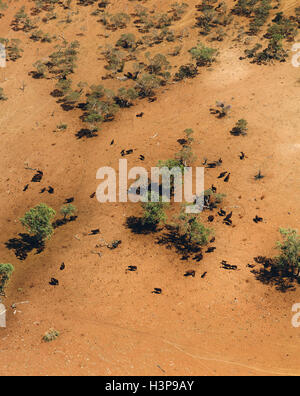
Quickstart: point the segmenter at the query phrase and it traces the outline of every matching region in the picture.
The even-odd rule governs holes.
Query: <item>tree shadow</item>
[[[167,249],[175,248],[177,254],[181,255],[181,260],[187,260],[193,256],[192,259],[196,261],[201,261],[203,257],[202,252],[202,248],[198,244],[189,242],[186,237],[181,235],[176,227],[170,226],[166,226],[167,232],[161,235],[157,239],[157,244],[161,245],[165,245]]]
[[[30,252],[36,249],[36,253],[34,254],[38,254],[42,253],[45,248],[45,242],[38,239],[34,236],[32,236],[28,234],[20,233],[18,238],[13,238],[6,242],[5,245],[8,250],[14,250],[14,252],[17,258],[22,261],[25,260]]]
[[[79,216],[70,216],[69,218],[65,218],[59,219],[52,223],[52,227],[55,229],[56,229],[62,226],[67,224],[67,223],[75,221],[78,217]]]
[[[290,272],[286,271],[280,270],[275,266],[272,260],[267,258],[261,257],[260,264],[262,264],[262,267],[258,269],[253,269],[251,272],[255,275],[256,279],[265,285],[269,285],[275,287],[279,291],[283,293],[290,291],[295,291],[296,289],[295,284],[300,284],[300,279]]]
[[[148,235],[146,234],[156,233],[162,230],[162,228],[158,228],[157,225],[147,225],[143,223],[142,218],[137,217],[133,216],[129,216],[126,220],[125,226],[129,229],[135,234]]]

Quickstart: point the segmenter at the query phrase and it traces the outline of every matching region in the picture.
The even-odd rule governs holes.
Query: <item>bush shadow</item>
[[[71,222],[75,221],[78,217],[79,216],[72,216],[69,218],[65,218],[59,219],[52,223],[52,227],[55,229],[56,229]]]
[[[129,216],[126,220],[125,226],[129,229],[130,229],[132,233],[137,234],[145,235],[153,233],[156,233],[162,230],[162,228],[158,228],[157,226],[153,225],[145,225],[142,220],[142,218],[137,217],[133,216]]]
[[[296,291],[296,284],[300,284],[300,278],[299,278],[290,272],[286,271],[280,270],[274,266],[271,259],[266,259],[261,263],[263,266],[258,269],[253,269],[251,272],[254,274],[255,278],[263,284],[275,287],[279,292],[285,293],[289,291]]]

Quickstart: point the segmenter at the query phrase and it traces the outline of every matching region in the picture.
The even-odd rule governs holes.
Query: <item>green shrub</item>
[[[144,210],[144,213],[142,219],[142,224],[146,227],[155,229],[160,223],[164,223],[166,220],[165,206],[168,204],[161,202],[161,197],[159,197],[160,202],[152,202],[142,203],[142,206]]]
[[[261,0],[238,0],[237,4],[235,5],[233,9],[233,13],[240,16],[244,16],[249,17],[251,14],[253,10],[253,7]]]
[[[247,134],[248,126],[248,122],[244,119],[239,119],[234,128],[231,130],[231,134],[235,136],[245,135]]]
[[[276,248],[280,250],[280,256],[276,257],[275,261],[275,265],[286,272],[291,271],[293,275],[296,270],[299,277],[300,269],[300,237],[296,230],[292,229],[287,229],[281,228],[280,233],[283,239],[283,242],[277,242]]]
[[[9,281],[14,270],[14,267],[10,264],[4,264],[0,263],[0,294],[3,294],[6,286]]]
[[[189,51],[191,55],[193,60],[196,60],[197,66],[210,66],[216,59],[217,53],[218,55],[218,50],[211,48],[207,47],[203,44],[202,43],[198,43],[196,47],[191,48]]]
[[[271,4],[271,0],[261,0],[260,4],[254,10],[254,19],[251,21],[249,31],[252,34],[257,34],[261,29],[264,25],[269,17],[270,11],[272,8]]]
[[[116,46],[121,47],[125,49],[135,49],[136,47],[136,39],[134,34],[130,33],[128,34],[122,34],[118,41],[117,40]]]
[[[211,235],[212,231],[204,226],[198,219],[197,216],[185,213],[183,209],[181,213],[177,219],[177,229],[181,236],[185,238],[188,244],[196,244],[202,246],[206,245],[209,241],[209,236]]]
[[[60,213],[64,216],[64,220],[65,218],[66,220],[67,216],[72,216],[76,211],[77,210],[76,207],[71,204],[66,204],[68,205],[63,205],[60,210]]]
[[[138,93],[139,97],[150,97],[154,95],[154,89],[158,88],[160,86],[161,82],[156,76],[149,74],[143,74],[138,80],[136,84],[135,88]]]
[[[176,2],[177,3],[172,4],[171,15],[172,13],[172,19],[175,21],[179,21],[185,13],[188,7],[188,4],[184,3],[180,3]]]
[[[192,129],[187,129],[183,132],[185,133],[185,137],[184,142],[181,149],[178,153],[175,154],[175,158],[181,165],[185,167],[189,167],[195,162],[196,158],[192,150],[192,144],[194,140],[192,136],[194,132]]]
[[[149,63],[147,70],[151,73],[149,74],[153,74],[164,77],[167,80],[170,76],[169,70],[171,69],[170,63],[165,56],[161,54],[156,54],[152,59],[149,52],[148,51],[145,55]]]
[[[106,67],[107,70],[114,70],[112,71],[122,72],[124,68],[126,55],[125,53],[116,48],[112,48],[111,46],[107,46],[107,47],[104,53],[105,58],[108,63]]]
[[[50,330],[46,332],[42,339],[45,342],[51,342],[55,340],[59,337],[60,333],[56,330],[54,329],[50,329]]]
[[[22,224],[28,231],[31,234],[39,240],[49,239],[52,236],[53,232],[52,220],[56,213],[54,210],[43,203],[41,203],[28,211],[20,220]]]
[[[292,21],[287,18],[282,17],[278,22],[274,24],[269,27],[265,36],[265,37],[270,39],[275,38],[288,39],[286,40],[292,41],[294,40],[298,33],[297,24],[292,22]]]
[[[4,16],[5,15],[1,12],[4,11],[8,8],[8,7],[7,3],[6,3],[1,0],[0,1],[0,18]]]
[[[180,66],[179,70],[176,74],[175,72],[175,78],[174,76],[175,81],[180,81],[186,78],[195,78],[198,74],[198,72],[197,67],[196,67],[192,64],[186,64],[188,65],[184,65]]]

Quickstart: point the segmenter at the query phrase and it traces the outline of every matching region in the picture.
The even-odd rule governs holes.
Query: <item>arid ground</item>
[[[169,81],[155,90],[156,101],[150,102],[147,98],[134,100],[134,106],[120,110],[111,122],[102,122],[95,137],[75,135],[87,125],[80,119],[82,111],[77,104],[67,112],[51,93],[57,82],[55,74],[42,78],[33,78],[34,63],[48,58],[56,45],[76,40],[80,43],[74,72],[71,76],[73,83],[86,82],[88,87],[94,84],[117,90],[126,83],[117,78],[133,68],[126,62],[124,73],[105,70],[106,62],[98,46],[113,45],[123,33],[133,32],[139,39],[148,33],[139,33],[132,20],[125,29],[110,30],[99,21],[101,14],[91,15],[98,8],[98,1],[85,6],[71,0],[70,8],[55,3],[56,19],[42,22],[47,10],[31,16],[35,1],[5,1],[8,5],[0,21],[0,37],[21,39],[22,57],[0,69],[0,85],[8,99],[0,102],[1,140],[0,148],[1,180],[0,198],[1,206],[0,262],[14,264],[15,270],[2,301],[7,307],[7,329],[0,329],[0,375],[300,375],[300,329],[292,326],[292,305],[300,302],[300,284],[266,277],[254,257],[273,257],[278,254],[274,247],[280,238],[279,227],[298,229],[300,218],[299,193],[300,142],[299,115],[300,69],[292,66],[292,46],[295,41],[284,40],[283,45],[288,55],[284,62],[272,61],[261,64],[253,63],[243,53],[259,40],[265,48],[269,41],[262,36],[277,12],[283,11],[287,17],[293,15],[298,2],[282,0],[277,9],[272,9],[263,31],[256,36],[247,35],[248,18],[234,15],[222,41],[209,41],[210,35],[201,35],[194,21],[201,12],[194,7],[202,1],[190,0],[184,14],[168,28],[175,32],[175,42],[165,40],[146,49],[151,55],[160,53],[166,56],[172,67]],[[193,150],[197,156],[196,167],[222,158],[222,166],[205,169],[205,187],[213,185],[226,196],[220,206],[226,213],[233,212],[231,226],[225,225],[216,210],[202,212],[202,222],[214,231],[216,250],[209,254],[204,246],[202,260],[197,261],[192,254],[183,255],[175,245],[163,225],[157,232],[139,233],[128,227],[128,217],[142,215],[142,205],[131,203],[100,203],[90,196],[97,190],[96,172],[100,167],[109,166],[118,169],[121,150],[135,149],[127,156],[129,167],[144,166],[149,169],[161,160],[171,159],[180,148],[178,141],[187,127],[194,130]],[[19,221],[26,211],[43,201],[59,213],[60,205],[73,196],[77,219],[57,228],[42,252],[28,251],[27,257],[18,257],[16,244],[22,244],[20,233],[26,232]],[[212,66],[198,67],[198,76],[174,82],[173,77],[179,66],[192,61],[188,50],[199,41],[219,50],[219,54]],[[160,14],[169,11],[174,1],[139,1],[111,0],[104,12],[132,14],[137,4]],[[38,28],[56,38],[49,42],[34,41],[30,38],[32,31],[14,30],[11,24],[16,13],[24,4],[29,17],[37,22]],[[230,113],[221,119],[209,111],[221,100],[232,106]],[[230,131],[239,118],[248,120],[247,136],[232,136]],[[52,327],[61,333],[54,342],[42,343],[42,336]],[[31,183],[35,169],[44,172],[40,183]],[[115,240],[123,241],[115,250],[108,249],[103,242],[109,243]],[[223,170],[231,173],[227,184],[217,177]],[[222,269],[222,260],[238,268],[234,271]],[[177,44],[182,46],[179,56],[168,55]],[[173,205],[167,214],[170,220],[178,208]],[[147,63],[142,48],[136,58]],[[60,281],[58,287],[48,284],[52,277]],[[236,2],[225,0],[229,13]],[[195,277],[184,277],[187,270],[195,270]],[[136,272],[126,271],[130,264],[138,267]],[[100,235],[89,235],[91,230],[100,228]],[[40,190],[53,186],[53,195]],[[252,220],[256,215],[264,219],[257,224]],[[155,287],[162,289],[162,294],[151,293]],[[254,179],[260,170],[264,179]],[[112,79],[101,80],[112,72]],[[65,131],[56,127],[66,123]],[[210,215],[214,216],[213,223],[207,220]],[[242,151],[247,158],[239,159]]]

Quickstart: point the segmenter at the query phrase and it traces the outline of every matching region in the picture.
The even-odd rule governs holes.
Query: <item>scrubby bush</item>
[[[51,342],[55,340],[59,337],[60,333],[56,330],[54,329],[50,329],[50,330],[46,332],[42,339],[43,342]]]
[[[180,235],[185,238],[188,244],[194,244],[202,246],[206,245],[209,241],[209,236],[211,235],[212,231],[204,226],[198,219],[196,215],[188,214],[183,210],[177,219],[177,229]]]
[[[171,8],[172,19],[175,21],[179,21],[185,13],[188,7],[188,4],[184,3],[179,3],[177,2],[171,5],[172,9]]]
[[[46,78],[46,74],[48,70],[47,66],[41,61],[39,60],[33,64],[33,66],[36,70],[32,72],[33,77],[36,78]]]
[[[182,166],[187,167],[191,166],[195,161],[196,160],[196,156],[194,154],[192,150],[192,144],[194,140],[192,136],[195,132],[191,129],[187,129],[184,131],[185,135],[185,139],[183,139],[182,147],[180,151],[179,152],[175,154],[175,158]]]
[[[196,68],[192,63],[189,64],[180,66],[179,70],[175,74],[175,81],[180,81],[186,78],[195,78],[198,74],[197,66]]]
[[[107,70],[111,70],[117,72],[122,72],[124,68],[126,55],[124,52],[119,50],[120,49],[112,48],[111,46],[107,46],[105,51],[103,53],[108,64],[105,66]]]
[[[15,14],[14,19],[12,22],[12,26],[13,30],[17,31],[22,30],[25,32],[29,32],[37,27],[35,21],[31,20],[28,16],[25,11],[25,6],[22,6],[20,10]]]
[[[4,45],[5,45],[6,50],[7,54],[7,59],[12,61],[16,61],[18,59],[22,57],[22,53],[25,51],[21,48],[20,49],[21,40],[17,39],[13,39],[9,40],[8,39],[0,38],[0,43]]]
[[[290,271],[293,275],[296,271],[297,276],[299,276],[300,270],[300,237],[297,230],[291,229],[287,229],[281,228],[280,233],[283,239],[283,242],[277,242],[276,248],[280,250],[280,254],[275,260],[275,265],[281,269],[285,272],[289,272]]]
[[[275,23],[269,27],[265,36],[265,37],[269,39],[276,38],[286,39],[289,41],[293,41],[297,35],[298,31],[297,24],[292,22],[291,20],[282,16],[283,17],[279,18],[277,23]]]
[[[0,1],[0,19],[4,16],[3,11],[5,11],[8,7],[7,3],[6,3],[1,0]]]
[[[127,89],[123,87],[119,89],[117,94],[114,98],[115,102],[119,107],[124,108],[128,108],[132,106],[134,104],[131,102],[139,96],[134,88],[129,88]]]
[[[136,39],[134,34],[130,33],[126,34],[122,34],[118,41],[117,40],[116,46],[121,47],[125,49],[135,49],[136,47]]]
[[[84,122],[90,123],[93,126],[98,123],[106,121],[113,120],[115,115],[119,109],[119,106],[114,102],[115,94],[111,91],[106,89],[101,85],[91,85],[89,94],[87,92],[87,100],[84,106],[85,113],[83,117]]]
[[[68,216],[72,216],[76,211],[77,210],[76,207],[71,204],[66,204],[68,205],[63,205],[60,210],[60,212],[64,217],[64,221],[67,217]]]
[[[239,119],[234,128],[231,130],[231,134],[235,136],[245,135],[247,134],[248,126],[248,122],[244,119]]]
[[[28,211],[20,220],[22,224],[28,231],[31,234],[38,240],[43,240],[48,239],[52,236],[53,232],[52,220],[56,213],[54,210],[43,203],[41,203]]]
[[[56,46],[56,51],[50,55],[50,63],[47,65],[51,73],[56,75],[58,79],[62,79],[67,77],[68,75],[73,73],[76,66],[77,56],[80,45],[78,41],[74,41],[69,44],[66,42],[64,42],[63,46]]]
[[[39,41],[43,43],[48,42],[46,43],[51,43],[52,41],[52,40],[51,36],[47,33],[43,33],[43,31],[41,30],[36,30],[32,32],[30,38],[31,39],[36,42]]]
[[[196,27],[200,27],[201,29],[200,34],[205,35],[207,35],[212,31],[210,30],[217,25],[214,23],[214,19],[216,16],[216,11],[213,9],[207,9],[205,10],[204,10],[202,15],[196,18]]]
[[[149,74],[143,74],[138,80],[136,84],[135,88],[138,93],[139,96],[144,98],[145,97],[150,97],[154,95],[154,89],[158,88],[161,84],[161,80],[157,77],[153,75]]]
[[[198,43],[196,47],[191,48],[189,51],[191,55],[193,60],[196,60],[197,66],[210,66],[216,59],[217,53],[218,55],[218,50],[208,47],[201,43]]]
[[[11,264],[7,263],[7,264],[0,263],[0,295],[4,293],[5,289],[6,286],[9,281],[14,270],[14,268]]]
[[[272,8],[271,4],[271,0],[261,0],[261,1],[258,6],[254,9],[254,17],[250,24],[249,30],[250,34],[257,34],[261,29],[264,25],[269,17],[270,11]]]
[[[284,62],[288,56],[288,52],[284,50],[282,42],[282,37],[280,36],[278,37],[273,37],[270,41],[267,47],[261,52],[259,52],[254,55],[252,63],[262,64],[266,64],[272,61],[277,61]]]
[[[165,56],[161,54],[156,54],[152,59],[149,52],[148,51],[145,55],[149,63],[148,67],[147,65],[147,70],[148,70],[150,74],[154,74],[160,76],[161,76],[167,80],[170,76],[169,70],[171,69],[170,63]]]
[[[0,88],[0,101],[6,101],[8,98],[5,96],[3,88]]]
[[[161,202],[161,197],[159,197],[160,202],[151,202],[143,203],[142,206],[144,210],[142,221],[143,226],[154,229],[160,224],[165,222],[166,220],[165,206],[168,204]]]
[[[253,10],[253,7],[261,0],[238,0],[238,1],[235,5],[232,11],[235,15],[243,16],[248,17],[250,16]]]

